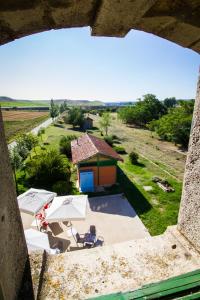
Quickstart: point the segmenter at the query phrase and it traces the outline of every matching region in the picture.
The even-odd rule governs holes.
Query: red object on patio
[[[41,222],[41,224],[43,227],[47,227],[49,223],[48,222],[44,220],[44,221]]]
[[[48,203],[44,205],[43,208],[44,209],[48,209],[49,208],[49,204]]]
[[[43,220],[44,219],[44,215],[42,213],[38,213],[37,215],[36,213],[36,218],[40,220]]]

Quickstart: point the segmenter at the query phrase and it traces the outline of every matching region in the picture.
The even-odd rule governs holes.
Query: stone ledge
[[[200,267],[200,255],[177,230],[176,227],[170,227],[163,235],[137,240],[130,241],[110,246],[106,246],[87,250],[81,250],[58,255],[54,256],[48,255],[47,262],[43,277],[42,288],[40,294],[41,299],[87,299],[91,297],[123,291],[124,292],[140,288],[142,285],[162,280],[185,273],[192,271]],[[35,262],[36,258],[33,253],[30,257],[34,256]],[[39,261],[42,257],[38,257]],[[36,272],[32,269],[32,273]]]

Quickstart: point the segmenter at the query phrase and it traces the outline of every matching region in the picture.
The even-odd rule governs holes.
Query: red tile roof
[[[101,155],[110,157],[114,159],[123,161],[123,160],[117,152],[102,139],[96,137],[88,134],[86,134],[71,142],[72,155],[72,159],[73,163],[78,163],[82,161],[86,160],[96,155],[97,154],[101,154]]]

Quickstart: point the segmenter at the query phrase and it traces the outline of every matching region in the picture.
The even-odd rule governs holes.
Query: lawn
[[[15,121],[17,120],[9,121],[4,121],[4,124],[6,139],[8,143],[12,142],[17,136],[18,135],[20,134],[29,132],[29,131],[43,122],[50,117],[48,113],[44,113],[42,116],[35,118],[31,119],[21,120]]]
[[[129,161],[128,157],[124,155],[124,163],[119,162],[118,179],[123,191],[129,201],[145,225],[148,229],[151,235],[157,235],[162,233],[166,230],[167,226],[172,225],[177,223],[177,219],[180,202],[181,195],[182,183],[176,180],[170,176],[165,176],[166,174],[161,171],[158,167],[152,164],[147,160],[140,158],[138,165],[132,165]],[[167,180],[172,186],[175,190],[175,192],[167,193],[162,190],[156,183],[152,182],[152,176],[158,176]],[[143,186],[151,186],[153,190],[149,191],[145,191]]]
[[[118,164],[118,180],[119,184],[111,188],[106,188],[105,192],[95,194],[96,196],[101,195],[105,195],[119,193],[124,193],[131,204],[149,231],[153,235],[157,235],[162,233],[166,230],[167,226],[172,225],[177,223],[177,218],[181,196],[182,182],[180,179],[177,180],[163,171],[164,170],[170,171],[170,170],[165,163],[161,166],[157,163],[158,157],[154,157],[154,163],[140,156],[139,164],[133,165],[129,162],[128,155],[123,155],[124,162]],[[55,127],[53,124],[47,128],[45,133],[42,138],[42,139],[50,145],[45,145],[46,148],[58,148],[60,139],[63,135],[67,135],[71,134],[79,136],[83,134],[83,132],[74,129],[69,125],[64,125],[64,128]],[[160,189],[152,180],[152,176],[158,176],[167,180],[168,180],[175,190],[175,192],[167,193]],[[120,145],[125,147],[127,150],[132,147],[129,141],[129,147],[127,147],[127,140],[130,136],[126,135],[123,139]],[[100,131],[96,128],[95,130],[91,130],[90,133],[100,136]],[[152,191],[146,192],[142,186],[152,186]],[[140,138],[141,148],[142,149],[145,143],[144,139]],[[169,143],[170,148],[174,146]],[[175,155],[182,155],[175,152]],[[121,137],[118,131],[118,137]],[[156,142],[156,138],[154,138],[154,143]],[[96,121],[96,126],[99,126]],[[76,176],[73,176],[74,180]],[[151,146],[154,147],[155,144]],[[139,135],[138,130],[137,133]]]

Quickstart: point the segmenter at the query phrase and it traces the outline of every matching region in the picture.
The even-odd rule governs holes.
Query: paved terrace
[[[87,210],[86,219],[82,221],[73,221],[72,226],[81,234],[86,233],[91,225],[95,225],[97,230],[97,237],[101,235],[104,239],[104,245],[110,245],[134,239],[138,239],[151,236],[127,200],[122,194],[98,197],[89,198]],[[62,242],[63,247],[63,251],[71,251],[79,249],[76,244],[74,238],[69,236],[68,233],[69,228],[67,223],[52,223],[49,227],[49,235],[50,245],[52,246],[58,243]],[[35,217],[25,213],[21,213],[24,230],[25,229],[31,228],[31,224]]]

